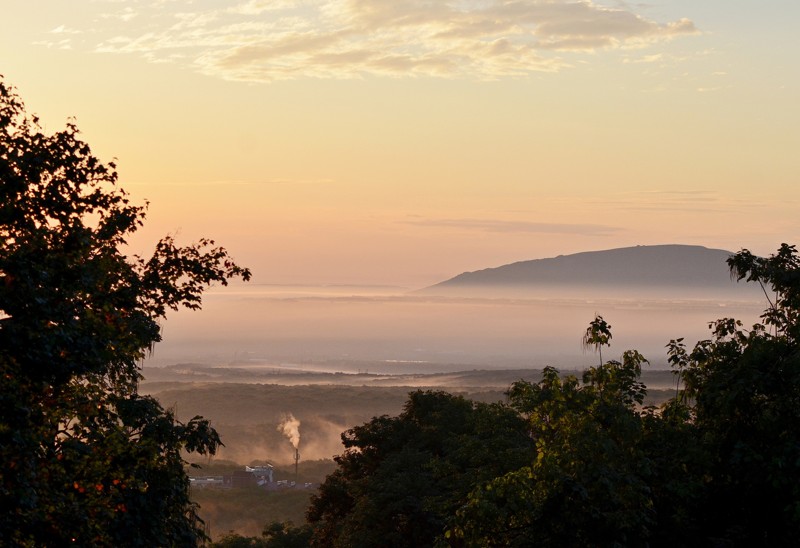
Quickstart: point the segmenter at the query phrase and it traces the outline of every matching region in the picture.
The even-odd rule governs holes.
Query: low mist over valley
[[[670,339],[681,337],[691,343],[708,337],[708,321],[727,316],[742,319],[747,325],[757,320],[765,299],[757,285],[732,282],[724,260],[730,253],[696,246],[642,246],[518,263],[463,275],[424,289],[390,287],[241,285],[214,290],[205,296],[202,313],[178,312],[164,324],[164,339],[146,363],[150,367],[188,363],[264,367],[307,371],[392,374],[431,373],[478,368],[495,369],[541,368],[547,365],[579,369],[594,362],[581,348],[580,339],[588,321],[600,313],[612,326],[612,353],[637,348],[658,368],[666,367],[664,347]]]
[[[212,538],[219,539],[229,531],[256,536],[268,522],[289,520],[296,524],[303,523],[312,493],[335,468],[333,457],[344,453],[342,433],[380,416],[398,416],[407,404],[409,393],[415,390],[442,390],[482,402],[507,401],[506,392],[514,381],[538,382],[541,378],[540,370],[479,370],[454,373],[393,375],[325,373],[259,368],[215,367],[185,364],[146,371],[150,379],[141,384],[142,392],[152,395],[184,420],[196,415],[204,416],[220,434],[224,444],[213,458],[190,457],[197,467],[188,472],[194,477],[220,476],[243,470],[245,465],[275,465],[275,480],[291,486],[275,490],[246,489],[192,488],[193,499],[200,504],[200,515],[206,523]],[[675,379],[671,371],[645,371],[643,379],[649,388],[646,404],[658,405],[675,394]],[[295,441],[285,431],[287,416],[294,420]],[[565,371],[579,376],[580,371]]]
[[[626,248],[523,262],[465,274],[420,290],[389,287],[239,285],[208,293],[201,313],[178,312],[163,325],[164,340],[145,363],[143,389],[187,418],[198,414],[209,418],[225,439],[218,458],[245,463],[265,459],[282,464],[293,460],[293,448],[275,427],[288,412],[299,418],[304,432],[300,450],[303,459],[329,459],[342,450],[340,433],[377,415],[398,413],[410,389],[441,389],[469,395],[483,401],[500,401],[511,383],[523,379],[537,381],[545,365],[577,373],[597,363],[598,357],[580,344],[588,322],[600,313],[611,326],[612,340],[603,357],[618,360],[625,350],[638,349],[650,362],[643,374],[655,402],[675,387],[673,374],[667,366],[665,344],[682,336],[689,345],[710,336],[708,322],[727,315],[753,323],[763,309],[763,294],[758,287],[732,281],[725,260],[731,253],[694,246],[669,245]]]
[[[639,349],[650,362],[641,376],[648,389],[644,405],[658,405],[676,394],[676,378],[667,366],[665,346],[670,339],[684,337],[689,345],[710,335],[707,322],[727,315],[755,322],[764,305],[760,288],[732,281],[725,260],[731,253],[697,246],[637,246],[635,247],[522,262],[460,275],[433,286],[416,290],[396,287],[241,285],[207,294],[202,314],[177,313],[164,326],[165,340],[145,364],[143,389],[185,419],[199,414],[209,419],[225,442],[213,459],[199,459],[197,475],[229,472],[248,464],[270,463],[280,467],[279,476],[293,482],[292,465],[297,463],[305,481],[319,483],[332,469],[334,456],[343,454],[342,433],[381,415],[398,416],[412,390],[443,390],[485,402],[506,401],[506,392],[515,381],[539,382],[544,366],[553,365],[580,378],[582,370],[598,363],[598,357],[580,344],[588,322],[600,313],[612,326],[612,338],[603,358],[618,359],[626,349]],[[214,538],[230,529],[256,536],[267,520],[301,521],[311,493],[291,492],[270,495],[194,489]],[[290,441],[282,428],[289,416],[296,421],[296,442]]]

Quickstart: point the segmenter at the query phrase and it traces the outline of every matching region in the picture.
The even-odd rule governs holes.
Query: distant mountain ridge
[[[458,290],[500,288],[508,290],[519,289],[544,289],[555,286],[598,287],[618,287],[642,289],[650,287],[695,289],[699,290],[712,289],[731,290],[737,285],[731,278],[726,260],[733,252],[693,245],[670,244],[629,247],[564,255],[550,258],[522,261],[502,266],[464,273],[419,291],[426,294],[461,292]]]

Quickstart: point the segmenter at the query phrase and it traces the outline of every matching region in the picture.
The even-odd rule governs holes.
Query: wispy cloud
[[[214,9],[191,9],[193,5],[179,4],[182,13],[171,12],[174,4],[157,2],[113,12],[104,25],[109,34],[96,45],[96,52],[138,53],[153,61],[185,60],[201,72],[229,80],[264,82],[302,77],[327,78],[358,78],[366,75],[459,77],[485,79],[523,76],[536,71],[558,71],[575,63],[569,58],[576,52],[593,53],[605,49],[640,48],[698,32],[690,19],[660,22],[646,18],[624,3],[616,7],[602,6],[591,1],[543,0],[516,1],[494,0],[247,0],[228,4],[216,3]]]
[[[704,189],[684,190],[663,190],[640,191],[621,194],[608,199],[597,200],[592,202],[599,207],[614,208],[625,211],[637,211],[667,213],[697,213],[726,215],[732,212],[740,212],[767,207],[767,203],[761,200],[752,198],[735,198],[730,196],[722,195],[718,191]]]
[[[195,181],[139,182],[128,182],[127,185],[156,186],[189,186],[194,187],[217,186],[247,186],[270,185],[325,185],[334,183],[334,179],[266,179],[262,180],[253,180],[249,181],[243,180],[227,180],[205,181],[193,182]]]
[[[622,61],[625,63],[641,64],[643,63],[647,64],[663,62],[664,58],[664,53],[658,53],[656,54],[646,55],[635,58],[626,58]]]
[[[590,235],[594,236],[611,234],[621,232],[621,228],[608,225],[573,223],[550,223],[488,219],[414,219],[403,221],[404,224],[433,227],[451,228],[465,230],[474,230],[486,232],[493,232],[512,233],[516,232],[533,233]]]
[[[80,31],[68,27],[62,24],[56,27],[49,31],[52,34],[80,34]]]
[[[101,18],[106,19],[116,19],[125,22],[131,21],[138,16],[138,12],[131,7],[127,6],[120,10],[112,12],[107,12],[100,15]]]

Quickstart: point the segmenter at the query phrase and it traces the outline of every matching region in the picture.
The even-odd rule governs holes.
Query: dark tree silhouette
[[[145,207],[132,204],[118,184],[115,164],[98,161],[71,121],[64,130],[48,135],[42,131],[35,116],[29,116],[16,92],[0,79],[0,546],[191,546],[205,535],[188,495],[188,483],[181,452],[214,453],[220,442],[216,432],[199,416],[183,424],[150,397],[138,395],[139,363],[160,339],[159,323],[169,309],[199,308],[204,287],[236,277],[248,280],[251,272],[232,263],[226,251],[209,240],[179,248],[169,236],[158,243],[152,258],[127,257],[120,251],[127,238],[143,224]]]
[[[370,546],[418,547],[433,546],[437,538],[442,536],[450,520],[475,484],[486,481],[524,464],[533,446],[525,431],[525,423],[511,408],[498,404],[477,404],[462,397],[440,392],[411,392],[403,412],[397,417],[382,416],[342,434],[346,452],[335,459],[339,468],[330,475],[313,498],[307,517],[313,528],[312,546]]]

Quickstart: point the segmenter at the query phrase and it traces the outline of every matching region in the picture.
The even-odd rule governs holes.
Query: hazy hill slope
[[[509,288],[539,288],[549,286],[579,286],[670,287],[731,289],[736,285],[730,278],[726,260],[732,253],[724,250],[678,244],[670,245],[639,246],[573,254],[543,259],[523,261],[498,267],[465,273],[420,291],[429,294],[467,287],[478,288],[504,287]]]

